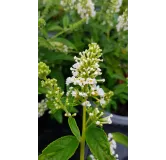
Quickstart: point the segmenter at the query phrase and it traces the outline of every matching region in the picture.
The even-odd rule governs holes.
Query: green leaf
[[[57,79],[58,84],[61,88],[63,91],[65,87],[65,81],[64,76],[61,70],[59,69],[55,70],[54,68],[54,70],[52,69],[50,74],[51,78],[53,78]]]
[[[128,93],[128,88],[126,84],[120,84],[116,86],[114,90],[114,94],[117,95],[119,95],[121,93]]]
[[[73,117],[69,117],[68,119],[68,123],[72,132],[76,137],[78,140],[79,142],[80,140],[80,132],[76,122],[74,118]]]
[[[38,37],[38,47],[43,47],[48,49],[51,50],[53,49],[53,46],[49,43],[50,42],[45,39],[46,38],[40,37]]]
[[[96,125],[92,125],[88,127],[86,131],[86,141],[92,153],[97,159],[102,160],[115,160],[115,158],[111,155],[110,150],[110,145],[108,141],[107,137],[105,133],[102,129],[95,126]]]
[[[62,110],[58,110],[52,115],[54,119],[55,118],[60,124],[63,122],[63,117]]]
[[[126,78],[122,75],[116,74],[112,74],[111,78],[112,76],[112,78],[121,80],[126,81]]]
[[[70,24],[70,30],[72,31],[77,29],[83,25],[85,23],[86,19],[84,18],[72,24]]]
[[[66,28],[69,26],[69,19],[68,15],[65,15],[63,18],[63,27]]]
[[[43,150],[42,155],[48,158],[48,159],[51,158],[55,160],[67,160],[72,157],[78,147],[79,143],[79,141],[75,138],[77,137],[73,136],[69,135],[70,136],[65,136],[60,138],[56,140],[51,143]]]
[[[62,53],[54,52],[50,52],[48,53],[44,52],[46,53],[43,57],[43,59],[48,60],[46,61],[53,62],[59,60],[63,60],[74,61],[73,56],[64,54]]]
[[[48,31],[62,31],[63,29],[63,28],[59,26],[54,23],[52,23],[48,25],[47,28]]]
[[[128,147],[128,137],[125,135],[121,133],[117,132],[113,133],[112,132],[113,138],[116,142],[121,144],[127,147]]]
[[[69,47],[70,48],[77,50],[76,46],[70,41],[64,38],[53,38],[51,39],[57,42],[60,42]]]
[[[45,156],[41,154],[41,155],[38,156],[38,160],[45,160]]]

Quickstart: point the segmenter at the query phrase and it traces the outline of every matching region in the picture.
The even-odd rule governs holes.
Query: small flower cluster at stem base
[[[115,149],[117,148],[117,145],[114,139],[113,140],[113,135],[110,133],[108,133],[108,140],[110,143],[110,151],[111,155],[115,157],[116,160],[120,160],[117,158],[119,157],[118,154],[115,153]]]

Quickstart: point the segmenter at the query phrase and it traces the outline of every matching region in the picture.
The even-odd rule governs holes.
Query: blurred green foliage
[[[51,71],[50,78],[56,78],[60,87],[64,90],[66,90],[65,85],[65,81],[67,77],[71,76],[69,70],[75,60],[72,58],[87,47],[89,43],[94,42],[99,44],[103,51],[103,58],[104,60],[101,66],[103,73],[102,77],[104,77],[106,81],[102,87],[105,91],[110,90],[114,91],[114,95],[110,104],[107,109],[110,111],[112,109],[116,110],[119,104],[127,104],[128,100],[128,91],[127,82],[126,78],[128,77],[128,31],[117,32],[116,27],[118,16],[121,15],[128,6],[128,1],[124,0],[119,13],[115,13],[112,20],[114,25],[111,27],[107,25],[102,25],[98,18],[100,13],[100,9],[102,5],[104,0],[100,0],[96,1],[95,5],[97,13],[95,18],[89,20],[88,25],[85,21],[85,19],[81,19],[75,10],[65,11],[63,7],[60,4],[60,0],[38,0],[38,56],[38,60],[44,62],[50,66]],[[41,95],[44,91],[39,85],[39,92]],[[61,116],[59,116],[59,120],[61,123]]]

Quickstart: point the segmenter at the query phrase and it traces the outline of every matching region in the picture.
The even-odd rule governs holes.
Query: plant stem
[[[84,160],[85,145],[85,136],[86,122],[86,108],[87,107],[83,106],[83,110],[82,121],[82,135],[80,145],[80,160]]]

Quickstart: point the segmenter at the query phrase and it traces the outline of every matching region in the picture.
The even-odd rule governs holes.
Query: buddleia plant
[[[112,122],[111,118],[112,114],[108,116],[104,115],[103,109],[110,101],[113,95],[113,91],[106,92],[101,88],[99,84],[104,82],[105,80],[101,78],[102,73],[99,64],[102,60],[102,51],[96,43],[91,43],[93,44],[89,44],[89,48],[84,51],[79,53],[79,57],[74,57],[75,63],[70,69],[72,73],[72,76],[66,79],[67,92],[65,93],[58,85],[56,79],[51,79],[47,78],[50,72],[49,67],[45,63],[41,62],[38,65],[38,77],[42,80],[41,84],[46,90],[46,101],[50,114],[54,113],[58,110],[63,110],[65,115],[68,119],[68,123],[73,135],[70,135],[62,137],[49,144],[42,152],[42,153],[39,157],[40,160],[67,160],[71,158],[80,144],[80,160],[84,160],[85,150],[85,144],[86,142],[92,154],[94,154],[89,157],[98,160],[114,160],[118,159],[118,155],[115,153],[116,145],[116,141],[125,145],[127,145],[127,137],[119,133],[106,134],[102,128],[104,124],[111,124]],[[77,114],[75,113],[71,113],[72,108],[77,106],[82,108],[82,132],[81,134],[76,122]]]

